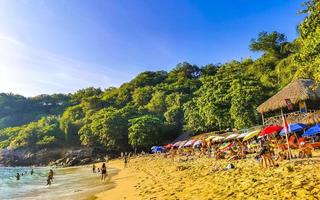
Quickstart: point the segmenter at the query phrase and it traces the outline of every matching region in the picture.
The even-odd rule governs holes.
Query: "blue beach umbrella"
[[[301,123],[291,123],[293,124],[289,124],[289,132],[292,133],[303,130],[305,127],[306,129],[306,125]],[[280,133],[281,136],[284,136],[285,134],[285,128],[283,128]]]
[[[315,135],[319,133],[320,133],[320,125],[318,124],[310,128],[302,135],[303,137]]]
[[[154,146],[154,149],[152,146],[151,150],[153,153],[162,152],[166,151],[165,150],[165,148],[160,146]]]

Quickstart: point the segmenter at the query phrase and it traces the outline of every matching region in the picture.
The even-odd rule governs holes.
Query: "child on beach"
[[[107,176],[107,170],[106,165],[107,164],[103,163],[101,169],[101,180],[104,181],[105,181],[105,180]]]

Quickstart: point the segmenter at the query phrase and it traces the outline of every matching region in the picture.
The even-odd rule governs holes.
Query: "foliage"
[[[129,144],[135,147],[147,147],[156,144],[160,144],[161,138],[163,123],[158,117],[150,115],[145,115],[140,117],[134,118],[128,121],[131,123],[131,124],[129,128],[129,134],[128,136],[129,140]]]
[[[249,46],[252,51],[261,53],[257,59],[245,58],[240,61],[233,60],[222,64],[207,64],[202,67],[186,62],[179,63],[170,71],[142,72],[129,82],[122,84],[119,88],[111,87],[104,90],[92,87],[79,90],[73,94],[63,95],[64,94],[42,95],[31,98],[10,94],[0,94],[0,148],[44,148],[62,145],[76,146],[80,145],[93,146],[99,145],[109,149],[123,150],[132,147],[145,147],[163,143],[169,141],[185,131],[190,131],[197,133],[229,128],[246,128],[260,123],[260,119],[256,111],[258,105],[296,78],[311,78],[320,81],[320,1],[308,0],[304,12],[306,16],[298,27],[299,35],[294,41],[289,42],[284,34],[275,31],[259,33]]]

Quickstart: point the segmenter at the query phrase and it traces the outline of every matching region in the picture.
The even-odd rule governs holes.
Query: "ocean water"
[[[109,187],[108,182],[101,182],[100,178],[100,174],[92,172],[90,167],[66,168],[53,169],[54,173],[54,178],[51,186],[46,186],[48,173],[50,168],[46,167],[37,167],[33,168],[35,174],[31,175],[30,173],[31,167],[0,167],[0,200],[38,200],[47,199],[71,200],[76,199],[74,200],[88,199],[98,192],[106,189]],[[20,173],[27,171],[27,174],[21,176],[19,181],[15,178],[16,173]],[[108,169],[109,175],[116,171],[112,169]]]

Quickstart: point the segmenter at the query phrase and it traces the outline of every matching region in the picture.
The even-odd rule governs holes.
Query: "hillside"
[[[13,149],[30,148],[38,149],[63,145],[80,146],[97,146],[119,151],[134,147],[143,148],[169,141],[184,131],[198,133],[235,127],[239,129],[259,124],[260,119],[256,111],[258,105],[294,79],[301,78],[310,78],[320,81],[320,19],[319,2],[309,1],[304,12],[306,16],[298,27],[299,35],[294,41],[288,41],[284,34],[276,32],[260,32],[248,47],[253,51],[263,53],[257,60],[248,58],[238,61],[234,60],[223,64],[210,64],[203,66],[199,66],[185,62],[179,63],[172,71],[143,72],[129,82],[122,85],[118,88],[108,88],[104,90],[93,88],[82,89],[73,94],[65,95],[44,95],[32,98],[9,94],[0,94],[0,149],[9,147]]]

